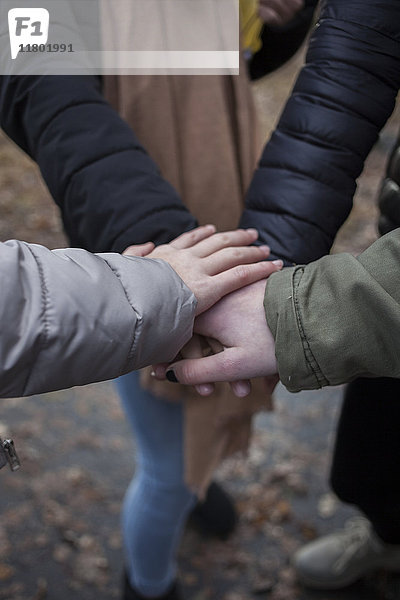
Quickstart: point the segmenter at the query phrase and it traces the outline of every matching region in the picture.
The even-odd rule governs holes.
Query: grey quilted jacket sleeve
[[[80,249],[49,250],[41,246],[12,240],[0,245],[0,275],[2,283],[0,298],[1,333],[0,338],[0,397],[10,397],[28,395],[109,379],[152,363],[171,360],[191,336],[196,302],[195,297],[169,265],[163,261],[141,258],[130,258],[111,253],[94,255]]]

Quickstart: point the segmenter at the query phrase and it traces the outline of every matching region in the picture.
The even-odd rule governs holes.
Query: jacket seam
[[[320,140],[317,135],[311,132],[305,132],[298,129],[286,127],[281,124],[279,128],[279,132],[282,132],[286,135],[294,138],[295,140],[310,144],[315,147],[329,151],[333,150],[334,151],[343,153],[343,146],[339,145],[339,140],[337,143],[332,140],[325,139],[325,141]],[[359,153],[356,149],[350,146],[345,146],[344,150],[355,155],[361,159],[359,160],[364,160],[363,155]],[[345,143],[348,140],[344,140]]]
[[[39,357],[40,352],[47,346],[49,339],[49,334],[50,328],[48,318],[48,308],[50,304],[50,298],[44,268],[38,256],[34,252],[31,246],[23,244],[33,257],[37,266],[40,281],[41,295],[41,311],[40,316],[43,326],[42,331],[44,332],[40,335],[39,342],[39,352],[35,352],[35,358],[30,368],[30,371],[26,381],[22,395],[26,395],[26,389],[32,373]]]
[[[58,118],[62,114],[70,109],[82,106],[99,105],[106,106],[103,100],[100,99],[97,101],[84,102],[80,101],[72,102],[59,108],[46,122],[43,127],[35,143],[36,147],[40,145],[42,137],[44,136],[47,130],[54,120]]]
[[[135,347],[137,338],[140,334],[142,320],[140,316],[136,310],[129,294],[127,290],[123,284],[120,273],[116,269],[111,266],[107,260],[103,261],[106,263],[112,272],[118,279],[126,297],[132,309],[136,316],[136,326],[134,329],[134,333],[132,341],[130,348],[128,352],[127,358],[123,366],[120,370],[119,375],[125,372],[131,361],[131,360],[135,353]]]
[[[107,153],[97,156],[89,161],[81,165],[71,172],[68,177],[67,182],[67,188],[70,184],[70,183],[75,176],[85,169],[99,162],[109,158],[109,157],[124,153],[126,152],[137,151],[141,152],[144,156],[148,156],[146,152],[139,146],[132,145],[125,148],[120,149],[111,151]]]
[[[310,218],[306,218],[305,216],[301,216],[281,207],[276,207],[276,211],[273,207],[266,209],[262,207],[257,207],[248,205],[245,209],[246,210],[258,212],[262,215],[267,214],[272,214],[291,218],[292,219],[299,223],[304,223],[317,229],[324,235],[328,237],[332,244],[333,239],[335,234],[334,235],[325,229],[320,223],[310,220]],[[341,223],[343,223],[345,219],[341,219]],[[318,179],[312,178],[316,181],[320,181]],[[291,172],[296,172],[294,168]],[[328,187],[325,183],[324,186]],[[260,228],[260,225],[257,226]]]
[[[334,27],[336,23],[343,23],[346,25],[355,24],[359,27],[379,34],[390,40],[396,44],[400,44],[400,40],[392,36],[388,31],[386,31],[382,28],[371,27],[365,23],[359,23],[355,18],[351,18],[347,15],[346,19],[338,17],[334,17],[330,14],[326,15],[322,15],[321,19],[319,19],[319,23],[326,21],[334,22]]]
[[[300,309],[300,304],[297,293],[301,277],[303,276],[304,268],[299,268],[294,271],[292,280],[293,294],[293,300],[296,318],[304,351],[305,360],[316,380],[318,387],[323,387],[330,384],[324,375],[312,351],[310,344],[306,335]]]
[[[314,174],[301,169],[292,165],[288,166],[273,162],[275,161],[269,158],[268,162],[261,160],[258,168],[259,172],[262,169],[273,169],[279,171],[290,171],[298,175],[302,175],[308,179],[311,179],[327,188],[332,189],[332,188],[337,192],[341,192],[343,196],[343,186],[339,185],[335,187],[330,183],[326,182],[321,179],[317,178]],[[346,179],[352,179],[352,176],[346,173]],[[340,170],[338,167],[336,170]]]
[[[79,107],[89,107],[93,105],[98,106],[102,106],[107,108],[107,104],[101,99],[97,100],[89,101],[80,101],[72,102],[68,104],[61,107],[53,113],[43,126],[43,127],[35,143],[36,147],[40,145],[43,137],[46,133],[48,129],[57,118],[64,113],[72,109]],[[136,148],[145,153],[144,149],[138,144]]]

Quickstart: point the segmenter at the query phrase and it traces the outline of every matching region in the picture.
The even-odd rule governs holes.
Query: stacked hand
[[[282,267],[282,261],[266,262],[270,249],[266,246],[247,246],[256,240],[258,235],[254,229],[215,233],[215,226],[207,225],[183,234],[170,243],[156,247],[151,243],[127,248],[124,255],[163,259],[168,262],[193,292],[198,302],[194,329],[195,335],[180,353],[181,360],[171,365],[156,365],[154,374],[160,379],[167,377],[171,380],[195,386],[201,395],[210,395],[215,387],[209,382],[230,381],[234,393],[240,397],[246,396],[251,390],[250,378],[254,377],[274,375],[266,382],[272,390],[277,380],[277,369],[274,351],[274,340],[266,322],[263,306],[265,278]],[[204,346],[209,347],[215,354],[203,357]]]
[[[198,302],[196,315],[200,314],[212,306],[224,296],[238,289],[268,276],[282,267],[282,261],[267,262],[265,259],[269,256],[269,248],[265,246],[250,246],[258,237],[257,231],[253,229],[216,233],[213,225],[207,225],[193,230],[180,236],[168,244],[162,245],[154,249],[154,244],[147,244],[139,246],[131,246],[125,250],[124,255],[139,256],[161,259],[168,262],[194,294]]]
[[[208,339],[211,346],[222,351],[204,358],[193,339],[181,353],[185,358],[170,365],[158,365],[154,368],[156,377],[162,380],[166,376],[172,381],[176,380],[184,384],[195,385],[200,395],[209,395],[213,390],[213,386],[208,382],[225,381],[232,382],[233,393],[242,398],[250,392],[251,386],[249,379],[262,376],[268,376],[267,383],[273,388],[277,380],[277,369],[274,339],[266,322],[263,304],[265,285],[265,280],[252,284],[226,296],[213,307],[196,319],[194,331]]]

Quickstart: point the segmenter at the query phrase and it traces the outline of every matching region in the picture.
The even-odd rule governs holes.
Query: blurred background
[[[14,437],[23,464],[21,470],[14,474],[5,469],[0,472],[0,599],[5,600],[98,600],[118,598],[122,564],[119,516],[121,501],[134,466],[134,445],[112,384],[106,383],[23,399],[1,400],[0,437]],[[181,578],[188,597],[194,600],[248,600],[259,597],[274,600],[388,600],[400,597],[400,579],[379,574],[344,591],[332,593],[309,592],[297,586],[290,565],[290,555],[302,544],[342,524],[352,511],[340,505],[330,492],[327,480],[332,438],[341,397],[341,388],[290,395],[281,385],[277,387],[274,413],[259,414],[248,458],[232,458],[219,469],[218,476],[234,496],[241,517],[236,533],[226,542],[205,539],[188,527],[181,549]],[[55,248],[67,246],[58,212],[48,193],[34,164],[3,135],[0,139],[0,240],[15,238]],[[360,179],[353,212],[338,236],[333,252],[347,251],[357,254],[377,238],[377,192],[389,153],[396,139],[400,123],[399,107],[383,131]],[[263,134],[268,139],[303,60],[302,51],[284,67],[253,85]]]

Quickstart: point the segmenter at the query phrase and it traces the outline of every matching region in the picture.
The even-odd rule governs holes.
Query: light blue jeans
[[[122,516],[122,525],[127,573],[132,586],[143,596],[157,596],[165,593],[176,577],[176,554],[182,531],[187,517],[196,500],[196,496],[188,490],[184,483],[183,450],[183,411],[181,403],[165,401],[140,388],[138,373],[131,373],[117,379],[117,387],[127,416],[132,426],[137,446],[137,464],[135,474],[128,488],[124,501]]]

